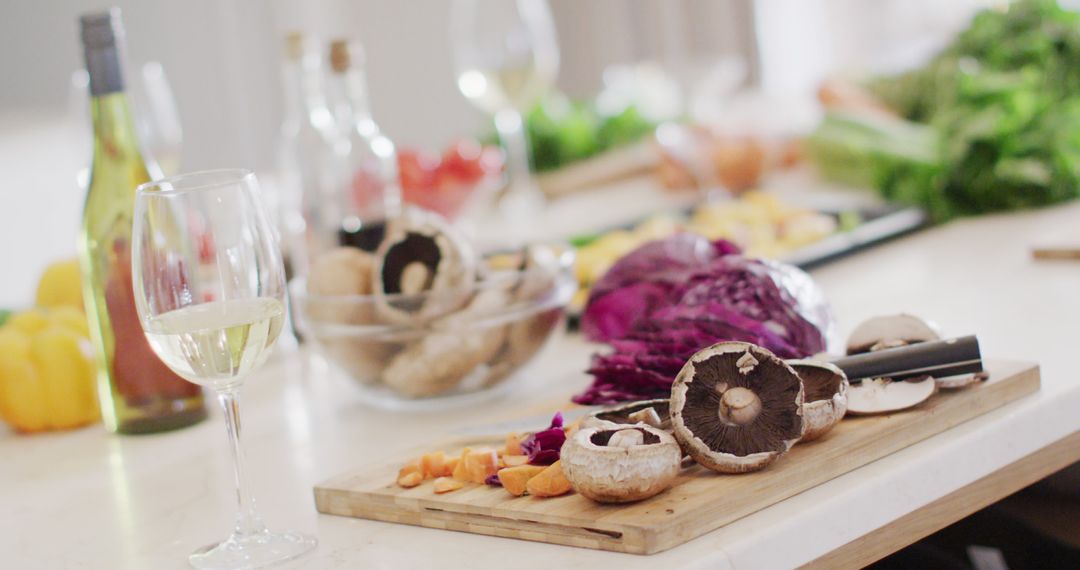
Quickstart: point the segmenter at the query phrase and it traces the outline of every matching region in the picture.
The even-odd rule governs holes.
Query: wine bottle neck
[[[137,162],[141,165],[145,164],[139,148],[134,119],[124,90],[123,57],[123,30],[120,24],[118,11],[87,15],[81,19],[85,62],[89,78],[91,116],[94,134],[94,163],[109,161]]]
[[[301,60],[298,67],[299,81],[299,93],[302,100],[302,107],[308,122],[325,138],[332,139],[335,135],[334,117],[328,105],[324,90],[323,68],[319,57],[308,54]]]
[[[298,61],[286,60],[282,66],[283,96],[283,104],[287,122],[303,120],[305,113],[305,100],[301,80],[301,71]]]
[[[120,91],[91,97],[90,107],[94,136],[94,154],[93,159],[95,166],[102,161],[115,162],[136,162],[149,168],[140,151],[132,113],[125,93]]]
[[[89,77],[89,88],[91,96],[100,96],[124,91],[124,81],[119,46],[114,44],[106,47],[87,47],[85,51],[86,66]]]
[[[122,58],[123,38],[124,34],[118,11],[114,9],[106,12],[86,14],[80,18],[81,36],[86,67],[89,77],[89,88],[92,96],[100,96],[124,91]]]
[[[362,70],[353,68],[342,74],[343,89],[345,98],[349,103],[354,121],[371,121],[371,115],[367,91],[366,81]]]

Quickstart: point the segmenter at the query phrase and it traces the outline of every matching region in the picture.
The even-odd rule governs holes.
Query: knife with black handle
[[[937,378],[983,372],[981,353],[977,337],[973,335],[951,339],[924,342],[843,357],[831,362],[844,371],[850,381],[854,383],[869,378],[888,378],[894,380],[901,380],[926,376],[931,376]]]

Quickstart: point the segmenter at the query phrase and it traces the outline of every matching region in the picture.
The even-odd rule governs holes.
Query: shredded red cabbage
[[[521,443],[521,449],[529,458],[529,465],[549,465],[559,460],[561,448],[565,441],[566,437],[563,429],[564,419],[561,412],[557,412],[552,419],[549,428],[529,435]]]
[[[604,342],[623,337],[633,326],[638,319],[647,315],[657,308],[668,305],[671,296],[686,279],[718,257],[739,252],[739,248],[730,242],[722,240],[712,243],[697,234],[679,233],[666,239],[648,242],[616,262],[592,288],[581,322],[581,330],[587,339]]]
[[[700,349],[722,341],[743,341],[763,346],[783,358],[800,358],[824,351],[831,315],[822,295],[808,275],[793,266],[744,257],[728,242],[711,243],[695,234],[683,234],[645,245],[618,261],[593,289],[582,320],[582,329],[591,339],[609,342],[614,352],[595,356],[588,371],[594,378],[593,384],[573,401],[584,404],[609,404],[623,401],[668,397],[674,377],[689,358]]]

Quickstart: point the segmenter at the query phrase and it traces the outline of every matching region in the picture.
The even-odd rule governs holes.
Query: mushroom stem
[[[739,425],[744,425],[750,423],[758,416],[762,409],[761,399],[752,390],[742,387],[734,387],[724,392],[721,398],[719,413],[720,418],[726,422]]]
[[[400,288],[402,293],[407,294],[417,294],[423,291],[428,284],[430,276],[430,271],[423,263],[414,261],[406,265],[402,271],[400,279]]]

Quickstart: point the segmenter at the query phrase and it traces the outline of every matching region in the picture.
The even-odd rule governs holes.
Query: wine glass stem
[[[532,180],[530,169],[528,143],[521,114],[513,109],[504,109],[495,114],[495,124],[497,132],[507,151],[507,169],[509,176],[509,186],[508,193],[517,197],[530,196],[537,192]]]
[[[266,527],[257,513],[254,497],[250,492],[250,485],[247,479],[244,467],[244,457],[241,441],[241,425],[239,413],[238,395],[236,391],[219,392],[219,400],[223,409],[228,437],[233,459],[237,501],[238,507],[234,535],[246,536],[266,531]]]

